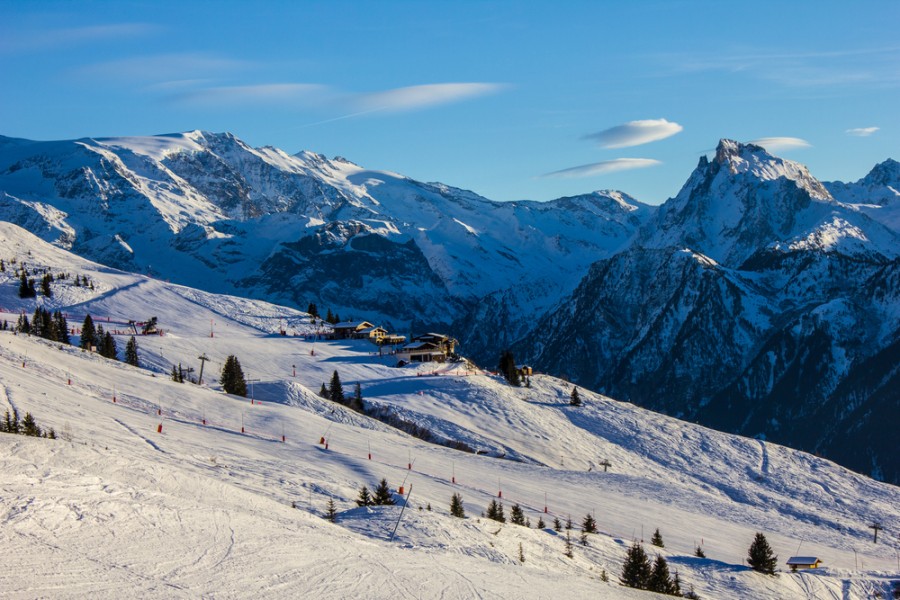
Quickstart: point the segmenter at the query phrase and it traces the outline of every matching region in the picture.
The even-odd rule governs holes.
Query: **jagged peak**
[[[884,161],[875,165],[869,173],[857,183],[864,185],[876,185],[896,187],[900,186],[900,162],[889,158]]]

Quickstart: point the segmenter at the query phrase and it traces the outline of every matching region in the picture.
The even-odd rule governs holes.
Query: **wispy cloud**
[[[197,79],[205,79],[251,68],[255,63],[202,53],[173,53],[132,57],[84,66],[77,69],[74,74],[81,77],[117,81],[139,82],[148,85]]]
[[[82,44],[147,36],[162,31],[159,26],[147,23],[115,23],[111,24],[52,29],[37,31],[23,31],[5,35],[0,38],[0,53],[24,51],[32,51],[49,50]]]
[[[253,106],[260,107],[282,106],[299,108],[320,105],[336,94],[329,86],[305,83],[278,83],[256,85],[203,87],[178,94],[174,97],[177,102],[187,105],[229,107]]]
[[[753,140],[750,143],[760,146],[771,152],[799,149],[811,147],[810,143],[800,138],[792,137],[766,137]]]
[[[504,84],[492,83],[438,83],[403,87],[372,93],[356,95],[352,100],[352,104],[362,112],[377,111],[407,111],[456,102],[496,93],[504,88]]]
[[[664,119],[651,119],[649,120],[637,120],[613,127],[597,133],[587,135],[583,138],[595,141],[602,147],[612,149],[636,146],[664,139],[674,135],[683,130],[682,126],[677,123],[668,121]]]
[[[756,52],[726,51],[703,55],[670,53],[657,59],[670,65],[670,75],[679,75],[715,71],[742,75],[772,82],[791,88],[829,88],[840,86],[895,87],[900,83],[897,65],[900,60],[900,45],[889,47],[863,48],[804,52],[790,52],[792,51],[760,53]]]
[[[644,168],[660,165],[662,162],[654,159],[638,158],[619,158],[616,159],[578,166],[548,173],[541,176],[543,178],[581,178],[607,174],[613,172]]]
[[[859,137],[867,137],[879,131],[880,127],[867,127],[863,128],[852,128],[845,131],[848,135]]]

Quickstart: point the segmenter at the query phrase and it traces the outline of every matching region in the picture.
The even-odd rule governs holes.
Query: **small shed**
[[[819,557],[805,556],[796,556],[789,558],[786,564],[790,567],[792,571],[796,571],[798,569],[814,569],[819,568],[823,561]]]

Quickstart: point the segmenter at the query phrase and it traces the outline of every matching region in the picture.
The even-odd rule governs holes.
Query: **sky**
[[[773,153],[805,164],[819,180],[857,180],[886,158],[900,159],[900,37],[900,1],[760,1],[733,3],[683,0],[618,2],[608,1],[341,1],[231,2],[158,0],[134,2],[0,0],[0,135],[42,140],[159,134],[195,130],[232,133],[253,146],[274,146],[291,153],[307,150],[346,158],[363,166],[468,189],[495,200],[546,200],[604,189],[618,189],[654,205],[677,193],[702,155],[712,151],[720,138],[759,142]]]

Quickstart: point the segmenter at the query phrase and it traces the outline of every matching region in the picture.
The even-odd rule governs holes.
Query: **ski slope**
[[[538,374],[529,388],[512,388],[491,374],[459,365],[399,367],[366,341],[317,341],[308,315],[290,308],[203,292],[94,265],[47,244],[14,226],[0,223],[0,254],[8,268],[0,277],[0,319],[12,320],[20,309],[31,315],[37,302],[66,311],[72,328],[88,313],[110,330],[157,315],[164,336],[138,336],[141,369],[37,338],[0,331],[0,407],[32,412],[41,427],[53,427],[61,439],[50,440],[0,434],[0,589],[5,597],[189,598],[198,597],[548,598],[554,597],[649,598],[651,594],[623,588],[616,582],[628,545],[660,528],[667,547],[644,546],[652,557],[657,550],[702,598],[868,598],[877,592],[888,598],[892,581],[900,579],[897,538],[900,491],[804,453],[760,441],[728,435],[665,417],[579,389],[586,406],[569,407],[569,383]],[[464,442],[479,455],[428,443],[318,397],[316,391],[337,369],[348,394],[358,381],[366,403],[385,405],[444,440]],[[19,300],[10,260],[88,276],[95,290],[56,282],[53,299]],[[768,578],[743,565],[754,532],[763,531],[779,557],[779,569],[791,554],[819,555],[826,568]],[[410,493],[395,539],[389,540],[402,507],[355,507],[359,486],[373,488],[382,477]],[[217,377],[228,354],[236,354],[252,384],[253,401],[221,393]],[[479,516],[499,493],[506,509],[519,502],[533,528],[495,523]],[[173,383],[167,376],[174,363],[198,368],[200,353],[208,355],[203,385]],[[572,516],[574,558],[564,557],[564,533],[534,529],[537,520]],[[581,546],[577,527],[586,513],[593,512],[601,532]],[[450,496],[463,495],[467,519],[449,517]],[[321,518],[331,498],[339,513],[335,525]],[[886,528],[875,546],[868,526],[875,520]],[[692,556],[701,543],[708,559]],[[127,336],[116,336],[121,354]]]

